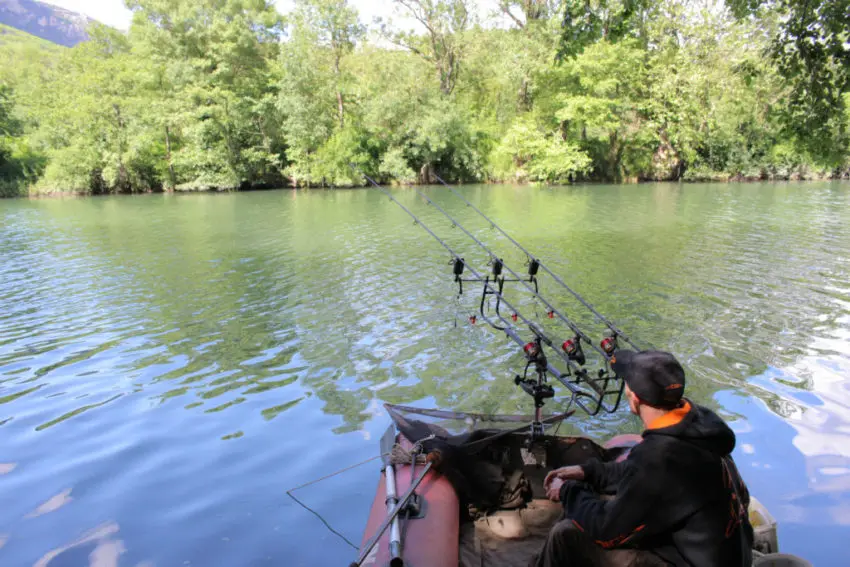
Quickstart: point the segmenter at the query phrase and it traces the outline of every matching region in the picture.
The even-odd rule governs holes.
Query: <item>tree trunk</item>
[[[430,163],[426,163],[421,167],[419,176],[419,180],[420,184],[426,184],[424,185],[432,184],[434,181],[432,174],[432,167]]]
[[[523,77],[523,79],[519,90],[518,97],[518,109],[520,112],[529,111],[531,108],[531,100],[529,92],[529,82],[528,77]]]
[[[677,180],[681,177],[684,167],[684,162],[676,149],[670,141],[665,129],[662,129],[659,134],[659,144],[653,155],[652,162],[652,170],[651,175],[653,180],[658,181],[673,181]]]
[[[125,128],[125,124],[118,104],[113,104],[113,108],[116,116],[116,120],[119,132],[118,137],[118,174],[115,185],[114,190],[120,193],[128,193],[132,192],[132,188],[127,170],[123,160],[124,155],[126,151]]]
[[[608,163],[609,170],[614,182],[622,180],[622,174],[620,170],[620,164],[621,156],[620,145],[618,139],[618,132],[615,130],[609,134]]]
[[[165,129],[166,157],[168,165],[169,175],[169,184],[168,189],[171,191],[175,190],[176,186],[176,178],[172,158],[172,153],[169,127],[166,124]]]
[[[334,61],[334,69],[337,85],[337,91],[336,93],[338,105],[338,115],[340,128],[344,127],[344,107],[343,96],[340,88],[340,55],[337,54]]]
[[[340,128],[344,127],[344,108],[343,97],[341,92],[337,91],[338,112],[339,118],[339,122]]]

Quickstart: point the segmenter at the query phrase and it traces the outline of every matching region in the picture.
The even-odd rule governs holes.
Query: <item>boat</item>
[[[393,422],[381,441],[381,454],[390,456],[382,470],[363,537],[358,562],[351,564],[366,567],[444,567],[458,565],[462,567],[527,566],[541,548],[550,529],[561,518],[562,506],[545,499],[543,485],[546,474],[555,468],[583,463],[593,457],[605,462],[624,460],[641,439],[640,435],[619,435],[600,443],[585,437],[546,434],[535,436],[532,446],[528,425],[508,430],[478,426],[486,422],[500,425],[533,421],[535,416],[491,416],[415,408],[386,404],[386,408]],[[758,556],[778,553],[776,523],[765,507],[755,498],[751,498],[749,514],[755,533],[754,548]],[[466,433],[454,435],[445,427],[446,423],[467,425]],[[542,419],[543,426],[557,423],[569,417],[570,413]],[[429,453],[440,453],[439,473],[429,462]],[[440,419],[441,424],[411,419],[411,415]],[[406,496],[415,483],[415,502],[409,506]],[[395,520],[388,522],[390,514],[400,508]],[[784,565],[806,565],[802,563],[780,563]]]

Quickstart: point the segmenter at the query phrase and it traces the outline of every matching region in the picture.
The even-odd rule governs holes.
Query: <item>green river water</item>
[[[519,350],[500,333],[465,321],[477,293],[455,304],[448,253],[377,190],[285,191],[0,202],[0,566],[141,566],[346,565],[354,552],[284,494],[287,489],[376,454],[378,438],[389,423],[383,402],[484,412],[530,413],[530,402],[511,382],[523,363]],[[778,518],[781,549],[807,557],[817,566],[846,566],[850,531],[850,183],[822,183],[534,187],[468,186],[462,192],[639,342],[673,351],[687,367],[689,397],[721,412],[739,436],[735,456],[752,492]],[[351,540],[359,541],[378,478],[378,466],[368,465],[299,493]],[[478,269],[485,270],[487,257],[409,189],[393,193]],[[525,258],[451,194],[437,187],[424,190],[518,269]],[[619,432],[639,432],[639,424],[624,411],[591,419],[578,414],[561,430],[603,439]],[[541,292],[598,337],[603,331],[568,295],[541,276]],[[527,294],[512,288],[514,300],[532,315],[536,307]],[[537,315],[557,337],[567,334],[538,307]],[[552,410],[567,397],[560,388]]]

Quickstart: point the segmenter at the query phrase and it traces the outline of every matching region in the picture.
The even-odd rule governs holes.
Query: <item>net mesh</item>
[[[418,408],[386,404],[386,409],[400,433],[412,443],[420,443],[424,452],[439,452],[439,470],[453,485],[460,501],[462,513],[473,519],[495,511],[523,507],[535,497],[544,498],[543,481],[547,472],[553,468],[582,463],[594,458],[604,461],[613,460],[619,455],[617,451],[605,449],[591,440],[579,437],[546,435],[530,449],[527,444],[533,418],[529,416],[500,416]],[[570,417],[571,412],[543,418],[542,422],[550,427]]]

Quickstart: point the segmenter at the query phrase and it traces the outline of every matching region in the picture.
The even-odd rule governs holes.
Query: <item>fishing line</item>
[[[331,526],[327,520],[320,514],[308,506],[291,493],[329,479],[336,476],[354,469],[378,459],[388,456],[389,453],[377,455],[363,461],[339,470],[286,491],[286,494],[302,507],[320,520],[328,530],[343,540],[343,541],[356,550],[360,549],[346,537]]]

